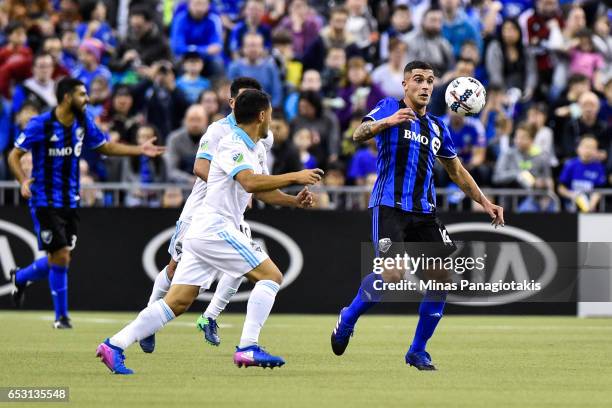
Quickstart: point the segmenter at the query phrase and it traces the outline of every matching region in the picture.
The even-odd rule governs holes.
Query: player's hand
[[[26,199],[30,199],[32,196],[31,189],[30,187],[34,180],[33,178],[29,178],[22,183],[20,187],[20,192],[23,198]]]
[[[300,208],[304,209],[313,207],[314,203],[314,195],[308,189],[308,187],[304,187],[298,194],[296,197],[297,203],[297,207]]]
[[[316,168],[317,169],[303,170],[296,173],[296,179],[295,184],[306,185],[311,185],[315,184],[321,180],[324,173],[322,169]]]
[[[483,204],[484,210],[491,216],[492,220],[491,225],[494,225],[496,229],[499,226],[504,226],[505,224],[503,212],[503,207],[493,204],[487,200]]]
[[[387,123],[391,126],[395,126],[403,122],[410,121],[418,119],[416,115],[412,109],[407,107],[407,108],[400,109],[392,115],[386,119]]]
[[[155,137],[148,140],[142,144],[140,145],[141,149],[141,154],[145,155],[149,157],[156,157],[164,153],[166,149],[165,147],[157,146],[153,144],[156,139]]]

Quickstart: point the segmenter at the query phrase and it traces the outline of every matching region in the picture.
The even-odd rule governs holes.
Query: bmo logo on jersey
[[[404,138],[413,141],[420,143],[424,145],[429,145],[429,138],[426,136],[420,134],[408,129],[404,129]],[[437,153],[441,145],[440,139],[436,137],[433,137],[431,145],[434,154],[438,154]]]
[[[60,157],[71,156],[73,152],[73,151],[72,147],[68,146],[69,147],[57,148],[49,148],[48,151],[48,156],[53,157]]]

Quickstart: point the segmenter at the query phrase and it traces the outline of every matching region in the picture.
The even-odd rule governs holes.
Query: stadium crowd
[[[383,96],[402,98],[403,65],[416,58],[430,63],[436,70],[437,80],[429,110],[447,122],[460,158],[481,186],[541,189],[560,195],[567,210],[595,211],[601,197],[592,190],[612,184],[612,59],[611,10],[606,1],[522,0],[355,0],[337,1],[315,0],[4,0],[0,6],[0,180],[10,180],[5,159],[16,137],[31,117],[55,106],[54,83],[66,74],[83,80],[90,94],[89,112],[112,140],[133,144],[154,138],[168,149],[162,158],[110,158],[84,151],[81,168],[83,185],[91,182],[194,183],[193,164],[200,137],[208,124],[228,114],[230,80],[244,75],[256,78],[271,97],[274,110],[272,128],[275,139],[268,163],[273,174],[318,167],[326,170],[324,184],[331,186],[374,184],[377,146],[373,140],[359,147],[352,140],[352,131]],[[487,104],[478,117],[463,117],[447,112],[444,96],[445,87],[458,76],[474,76],[487,87]],[[126,205],[181,205],[183,196],[171,188],[161,201],[148,199],[146,191],[135,191],[126,196]],[[550,200],[525,199],[520,206],[521,211],[552,211]],[[101,196],[91,191],[81,197],[84,205],[100,204]],[[454,188],[442,169],[437,174],[436,186]],[[326,208],[340,205],[328,196],[320,196],[319,205]]]

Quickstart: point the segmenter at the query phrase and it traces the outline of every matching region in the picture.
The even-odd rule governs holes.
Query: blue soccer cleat
[[[155,348],[155,334],[152,334],[152,335],[145,338],[139,341],[139,344],[143,352],[148,353],[153,353],[153,352]]]
[[[115,346],[111,345],[108,338],[104,342],[99,345],[96,351],[96,357],[100,357],[102,362],[110,369],[112,373],[126,375],[133,374],[133,370],[125,367],[124,363],[125,357],[123,353],[123,350]]]
[[[217,333],[218,325],[215,319],[205,317],[201,315],[198,319],[196,323],[197,329],[203,332],[205,341],[209,344],[215,346],[219,346],[220,342],[220,338]]]
[[[350,325],[343,322],[342,317],[342,313],[348,308],[343,308],[340,313],[336,326],[331,335],[331,346],[334,354],[339,356],[343,354],[348,346],[351,337],[352,337],[354,330],[354,325]]]
[[[270,354],[261,347],[257,345],[253,345],[243,348],[237,347],[233,359],[234,363],[239,367],[245,367],[256,366],[265,368],[269,366],[272,370],[275,367],[282,367],[285,363],[284,359],[278,356],[274,356]]]
[[[407,365],[413,366],[419,370],[432,371],[436,370],[436,367],[432,363],[430,355],[425,351],[421,351],[419,352],[407,352],[405,356],[405,360]]]

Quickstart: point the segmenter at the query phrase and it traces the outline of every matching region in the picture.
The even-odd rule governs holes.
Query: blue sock
[[[381,300],[382,296],[382,291],[375,290],[373,285],[375,281],[382,281],[382,278],[380,274],[371,273],[363,279],[357,294],[347,309],[343,312],[342,317],[344,322],[350,325],[354,325],[360,316]]]
[[[29,281],[34,281],[46,278],[49,273],[49,263],[46,256],[38,259],[28,266],[24,268],[17,271],[16,278],[16,284],[23,284]]]
[[[68,267],[51,264],[49,276],[49,282],[55,310],[56,320],[63,316],[68,316],[68,303],[67,292],[68,276],[67,278]]]
[[[418,352],[425,351],[426,344],[433,334],[442,316],[446,299],[447,291],[427,291],[421,302],[419,309],[419,319],[412,344],[410,347],[409,352]]]

